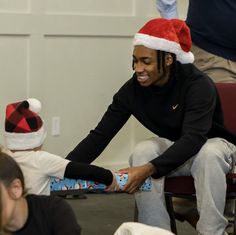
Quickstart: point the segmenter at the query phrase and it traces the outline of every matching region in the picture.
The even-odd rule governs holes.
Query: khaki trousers
[[[228,82],[228,83],[232,82],[236,82],[236,61],[227,60],[222,57],[212,54],[200,48],[194,44],[193,43],[191,50],[193,53],[195,57],[194,65],[200,70],[207,74],[214,82]]]

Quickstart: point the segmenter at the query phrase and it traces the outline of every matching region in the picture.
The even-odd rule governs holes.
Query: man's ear
[[[170,66],[173,62],[173,58],[171,54],[169,53],[168,52],[165,56],[165,62],[166,66]]]
[[[8,189],[10,197],[15,200],[19,199],[23,194],[23,190],[21,181],[19,180],[21,179],[14,179],[10,185],[10,187]]]

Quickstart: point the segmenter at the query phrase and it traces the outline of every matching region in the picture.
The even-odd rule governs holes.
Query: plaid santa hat
[[[134,38],[133,45],[142,45],[148,48],[173,53],[175,54],[178,61],[183,64],[189,63],[193,63],[194,59],[193,55],[190,51],[192,42],[191,41],[191,36],[190,31],[188,27],[184,21],[179,19],[170,19],[158,18],[149,21],[136,33]]]
[[[25,150],[30,149],[41,146],[46,136],[46,132],[44,130],[43,122],[38,114],[41,109],[41,102],[34,98],[30,98],[23,101],[10,104],[9,103],[6,107],[5,130],[5,137],[6,147],[11,150]]]

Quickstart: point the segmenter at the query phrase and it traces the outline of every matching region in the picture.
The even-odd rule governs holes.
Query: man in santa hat
[[[228,223],[223,214],[225,203],[226,187],[225,176],[232,168],[233,162],[233,154],[236,150],[235,137],[224,128],[223,121],[223,116],[216,88],[210,78],[197,69],[193,64],[194,56],[190,51],[191,45],[190,31],[184,21],[176,19],[169,20],[160,18],[151,20],[144,25],[134,37],[133,64],[134,74],[116,93],[111,104],[94,130],[90,131],[89,135],[77,145],[75,149],[68,154],[67,158],[74,161],[90,163],[95,160],[132,115],[144,126],[153,133],[154,137],[143,141],[136,146],[130,158],[130,168],[122,169],[121,173],[128,172],[129,180],[123,190],[129,193],[135,193],[135,199],[137,203],[139,214],[139,222],[170,230],[170,220],[165,206],[164,195],[164,177],[174,175],[192,175],[195,181],[197,204],[200,216],[197,226],[197,233],[207,235],[219,235],[226,234],[225,229]],[[139,187],[148,176],[152,177],[152,190],[148,192],[138,192]]]

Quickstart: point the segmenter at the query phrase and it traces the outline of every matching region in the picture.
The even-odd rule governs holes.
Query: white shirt
[[[50,195],[50,177],[57,177],[61,179],[64,178],[65,169],[67,165],[70,161],[63,158],[59,156],[43,151],[18,151],[10,154],[16,161],[20,166],[23,172],[27,193],[46,195]]]

